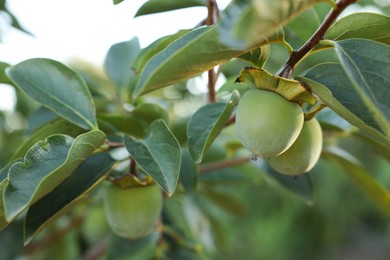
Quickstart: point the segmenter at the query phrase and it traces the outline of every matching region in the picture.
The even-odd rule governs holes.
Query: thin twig
[[[234,166],[243,164],[248,162],[252,160],[253,158],[253,156],[249,156],[251,157],[244,157],[232,160],[214,163],[212,163],[205,165],[200,166],[199,171],[199,173],[204,173],[221,169]]]
[[[279,76],[286,78],[290,77],[291,73],[298,62],[306,55],[323,39],[325,34],[330,27],[333,23],[346,7],[347,7],[358,0],[340,0],[336,2],[336,7],[331,10],[326,17],[322,23],[316,31],[307,42],[296,51],[292,52],[289,58],[286,62],[281,68],[278,73]]]

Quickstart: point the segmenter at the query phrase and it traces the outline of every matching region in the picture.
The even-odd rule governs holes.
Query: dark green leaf
[[[113,0],[113,2],[115,5],[120,3],[124,1],[125,0]]]
[[[183,150],[182,157],[182,159],[180,171],[180,175],[179,180],[187,191],[192,191],[196,189],[198,180],[198,171],[196,166],[192,160],[190,154],[187,149]]]
[[[300,1],[280,0],[269,1],[267,0],[251,0],[245,1],[235,0],[227,7],[222,15],[221,25],[218,29],[221,35],[221,42],[230,47],[244,49],[250,48],[254,46],[259,45],[272,35],[282,26],[299,14],[322,0],[304,0]]]
[[[149,0],[140,7],[135,16],[137,17],[138,16],[150,14],[162,12],[174,10],[191,7],[200,6],[205,6],[207,1],[203,0],[166,0],[163,1],[159,0]]]
[[[194,30],[186,34],[179,38],[148,61],[141,73],[140,78],[135,88],[133,95],[135,97],[178,82],[200,74],[205,71],[212,69],[215,66],[225,62],[246,52],[245,50],[232,49],[226,47],[219,42],[217,29],[214,25],[210,27],[202,27]]]
[[[354,39],[350,40],[345,40],[334,43],[335,48],[342,65],[356,92],[365,104],[380,128],[385,135],[390,138],[390,88],[388,87],[390,83],[390,46],[369,40],[361,39]]]
[[[341,40],[352,38],[362,38],[369,39],[385,43],[390,45],[390,17],[379,14],[373,13],[356,13],[345,17],[341,19],[331,26],[331,28],[326,32],[325,37],[327,39],[340,41]]]
[[[167,124],[169,120],[169,117],[167,111],[167,110],[156,104],[150,103],[143,103],[138,106],[132,111],[132,116],[141,120],[147,123],[148,124],[152,123],[154,120],[159,119],[163,119]]]
[[[142,137],[146,128],[142,120],[131,116],[125,115],[127,116],[105,114],[107,115],[98,115],[98,120],[99,128],[103,131],[108,135],[112,134],[125,133],[134,136],[138,137]]]
[[[39,200],[28,209],[25,221],[25,244],[29,243],[33,238],[33,237],[58,218],[67,212],[77,203],[86,197],[89,192],[99,183],[105,178],[103,178],[115,163],[109,154],[110,153],[98,153],[87,158],[72,174],[72,175],[63,182],[52,191]]]
[[[389,191],[375,180],[359,162],[352,155],[345,151],[334,147],[330,147],[333,149],[329,149],[325,152],[325,156],[331,160],[337,163],[357,186],[380,208],[387,214],[390,215],[390,195]]]
[[[353,125],[368,133],[375,139],[388,145],[390,145],[390,140],[381,133],[377,123],[370,112],[366,104],[365,105],[348,78],[341,65],[336,63],[327,63],[318,65],[313,68],[303,77],[298,77],[297,79],[310,88],[320,99],[324,103],[336,113]]]
[[[178,142],[163,120],[159,119],[153,122],[148,129],[143,139],[136,139],[127,135],[124,136],[124,143],[129,153],[143,171],[154,179],[170,197],[173,194],[176,188],[180,172],[181,158],[181,150]]]
[[[94,130],[78,136],[76,139],[66,135],[53,135],[37,143],[29,149],[24,158],[24,161],[13,164],[9,171],[9,183],[4,193],[5,216],[8,220],[12,220],[35,202],[50,192],[62,182],[93,152],[102,145],[105,139],[104,133],[98,130]]]
[[[153,259],[158,240],[159,240],[160,236],[157,232],[153,232],[153,233],[143,238],[137,240],[133,240],[133,241],[115,236],[113,237],[111,242],[109,248],[107,259],[110,260],[125,259],[144,260],[149,259]]]
[[[64,118],[77,125],[85,129],[97,129],[97,124],[95,116],[95,108],[92,97],[83,79],[74,71],[59,62],[52,60],[40,58],[35,58],[20,63],[7,69],[6,72],[9,78],[21,89],[37,101],[48,107]]]
[[[302,199],[305,203],[309,205],[313,205],[314,194],[313,185],[312,181],[310,177],[310,172],[303,175],[298,176],[298,177],[283,175],[277,172],[267,165],[263,164],[262,167],[264,167],[266,174],[267,180],[272,183],[276,183],[280,186]]]
[[[104,67],[106,72],[110,78],[119,88],[123,88],[125,89],[129,86],[131,78],[136,74],[132,68],[132,64],[140,50],[140,47],[138,38],[133,38],[132,40],[115,44],[110,48],[105,59],[104,63]]]
[[[228,103],[212,103],[205,106],[195,112],[189,121],[187,130],[188,144],[189,150],[192,157],[195,163],[201,163],[203,159],[205,153],[222,130],[225,126],[231,115],[236,105],[238,104],[239,96],[237,93],[233,93],[232,97]]]

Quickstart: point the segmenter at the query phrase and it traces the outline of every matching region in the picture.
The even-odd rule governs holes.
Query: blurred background
[[[362,260],[371,259],[380,260],[390,259],[390,231],[389,218],[367,198],[339,167],[323,157],[311,173],[310,185],[299,179],[292,186],[300,188],[294,191],[288,188],[290,184],[281,185],[265,173],[260,177],[258,172],[263,170],[256,162],[246,167],[238,167],[208,175],[204,174],[201,178],[203,189],[211,188],[216,192],[210,195],[218,206],[204,200],[204,195],[191,194],[187,197],[178,196],[166,202],[164,217],[180,230],[184,217],[191,220],[187,228],[191,234],[207,244],[213,252],[212,259],[324,259]],[[115,6],[110,0],[57,1],[43,0],[28,1],[24,0],[7,0],[7,7],[17,18],[21,25],[28,33],[17,30],[8,25],[11,17],[0,11],[0,61],[15,64],[29,58],[44,57],[62,61],[80,69],[91,84],[105,78],[103,68],[104,59],[111,45],[138,37],[141,48],[145,47],[156,39],[183,29],[193,28],[208,15],[205,7],[199,7],[134,18],[135,13],[145,1],[127,1]],[[31,253],[30,259],[50,259],[60,251],[63,259],[72,259],[72,252],[80,250],[79,235],[83,236],[82,247],[95,243],[109,231],[101,215],[101,205],[96,202],[96,207],[88,208],[91,220],[66,236],[47,253],[31,247],[26,250],[22,246],[22,237],[19,231],[21,223],[17,222],[0,232],[0,259],[27,259],[26,255]],[[38,106],[8,84],[0,84],[0,167],[4,166],[23,135],[32,129],[28,122]],[[390,162],[382,157],[376,156],[374,150],[355,138],[340,135],[326,139],[328,143],[336,142],[354,155],[380,183],[390,189]],[[186,99],[176,107],[183,109],[195,99],[197,108],[204,99],[202,80],[198,78],[184,86],[176,86],[175,90],[164,94],[168,103],[176,103],[178,93],[186,93]],[[382,7],[388,12],[389,1],[361,1],[361,5],[352,6],[345,14],[357,11],[383,12]],[[211,161],[226,157],[226,141],[233,134],[227,130],[213,146]],[[275,46],[267,64],[269,71],[275,70],[286,57],[287,53],[282,47]],[[305,41],[293,34],[286,34],[294,48]],[[230,68],[233,75],[246,64],[240,63],[226,68],[226,78]],[[332,55],[313,56],[313,63],[323,59],[332,59]],[[231,176],[233,181],[222,182],[219,174]],[[218,0],[219,7],[223,10],[229,0]],[[67,219],[60,219],[56,226],[65,225]],[[180,213],[177,209],[178,204],[187,209]],[[185,259],[176,254],[170,259]],[[214,235],[211,242],[208,231]],[[245,173],[246,177],[235,179]],[[333,115],[333,119],[342,120]],[[86,209],[82,206],[76,210]],[[330,126],[329,131],[335,130]]]

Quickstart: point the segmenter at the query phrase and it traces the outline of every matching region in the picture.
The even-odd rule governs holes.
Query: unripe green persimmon
[[[244,147],[256,155],[263,157],[270,157],[278,155],[287,150],[294,142],[298,136],[302,128],[304,119],[303,111],[298,104],[288,101],[277,93],[264,90],[253,89],[246,92],[241,99],[237,107],[236,120],[237,134],[240,141]]]
[[[313,119],[306,121],[303,126],[302,130],[299,136],[292,146],[286,151],[280,155],[275,157],[269,158],[267,160],[271,167],[280,173],[288,175],[299,175],[309,171],[314,167],[318,160],[320,156],[322,148],[322,131],[320,125],[314,117]]]
[[[145,236],[151,233],[154,229],[162,208],[163,200],[160,188],[157,184],[146,186],[136,186],[125,189],[119,188],[116,184],[112,184],[106,188],[103,198],[105,214],[109,225],[113,232],[119,236],[130,239],[137,239]]]

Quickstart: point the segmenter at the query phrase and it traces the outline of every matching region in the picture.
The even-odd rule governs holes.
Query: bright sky
[[[163,36],[174,33],[181,29],[192,28],[208,15],[206,8],[198,7],[134,18],[135,13],[146,0],[126,0],[120,4],[114,5],[111,0],[64,0],[60,1],[46,0],[7,0],[8,7],[15,15],[21,24],[35,36],[33,37],[12,29],[6,29],[2,34],[2,41],[0,45],[0,61],[15,64],[29,58],[38,57],[45,57],[65,62],[70,58],[80,58],[98,65],[101,65],[110,46],[115,43],[129,40],[135,36],[139,38],[142,47],[146,46],[155,40]],[[13,88],[0,84],[0,110],[11,109],[14,102],[12,95]],[[226,6],[229,0],[218,0],[221,9]],[[5,30],[1,25],[2,21],[0,19],[0,30]]]

